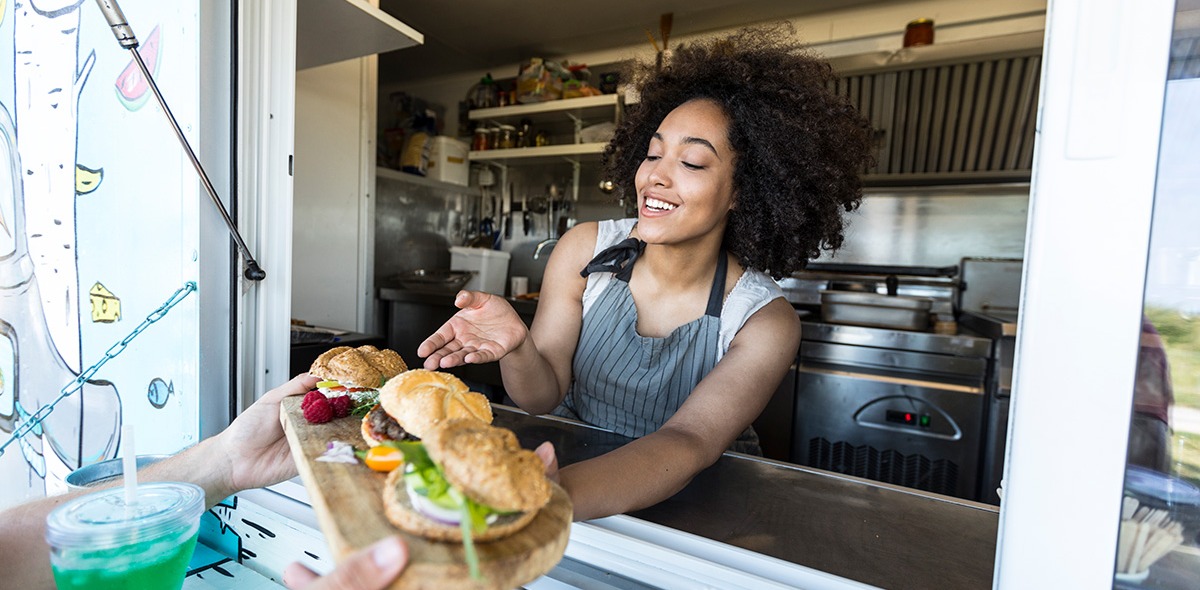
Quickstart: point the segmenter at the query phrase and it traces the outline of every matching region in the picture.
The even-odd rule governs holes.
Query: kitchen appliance
[[[804,321],[798,364],[791,459],[794,463],[953,496],[976,500],[984,426],[987,380],[992,343],[988,338],[959,333],[954,335]]]
[[[929,298],[902,297],[894,295],[882,295],[871,293],[826,290],[821,293],[822,316],[825,321],[830,323],[893,328],[922,331],[928,328],[933,300]]]
[[[990,339],[993,343],[989,361],[985,415],[985,429],[980,480],[979,500],[998,505],[1001,500],[997,492],[1003,475],[1012,387],[1022,270],[1022,259],[964,258],[961,263],[962,275],[959,322],[962,326]]]

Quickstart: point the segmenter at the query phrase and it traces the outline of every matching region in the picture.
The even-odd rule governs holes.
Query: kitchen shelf
[[[537,163],[554,160],[585,160],[589,161],[598,160],[607,143],[564,144],[525,148],[471,151],[468,157],[471,162],[492,162],[504,164],[513,163]]]
[[[1041,55],[1045,33],[1039,30],[984,38],[903,48],[887,51],[874,51],[851,55],[830,57],[827,61],[839,76],[913,69],[1003,58]]]
[[[615,94],[597,96],[583,97],[519,105],[471,110],[469,114],[469,120],[513,121],[528,117],[535,125],[549,122],[559,122],[574,119],[578,120],[595,119],[613,120],[618,117],[619,107],[619,95]]]
[[[364,0],[297,0],[296,70],[300,70],[365,56],[424,44],[424,35]]]
[[[432,179],[398,170],[384,167],[376,167],[376,177],[386,179],[394,180],[419,186],[440,190],[457,192],[469,194],[475,194],[475,190],[471,187]]]

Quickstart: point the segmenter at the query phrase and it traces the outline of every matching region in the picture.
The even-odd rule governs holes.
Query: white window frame
[[[292,223],[292,162],[294,139],[296,18],[296,0],[240,0],[239,5],[239,164],[239,226],[246,242],[268,276],[261,282],[240,281],[242,296],[238,312],[238,356],[239,412],[263,393],[289,379],[289,342],[291,307]]]
[[[1174,2],[1165,0],[1130,3],[1117,0],[1051,0],[1048,8],[1037,151],[1032,185],[1014,391],[994,584],[998,588],[1111,587],[1142,302],[1166,69]],[[269,276],[262,284],[242,284],[243,300],[239,310],[239,379],[243,406],[288,376],[287,346],[267,345],[273,334],[286,334],[290,316],[291,158],[293,141],[296,3],[292,0],[240,1],[239,218],[244,237]]]
[[[1037,143],[1031,194],[1013,396],[994,585],[998,588],[1103,588],[1112,583],[1142,305],[1168,53],[1174,7],[1172,0],[1154,0],[1135,4],[1118,0],[1056,0],[1049,2]]]

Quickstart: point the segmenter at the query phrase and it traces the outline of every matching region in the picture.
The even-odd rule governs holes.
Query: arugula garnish
[[[374,390],[367,390],[369,391],[354,392],[350,393],[353,404],[351,415],[362,417],[366,415],[368,411],[378,403],[378,391]]]

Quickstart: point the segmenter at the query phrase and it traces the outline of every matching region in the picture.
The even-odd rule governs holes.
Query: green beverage
[[[135,503],[126,505],[123,489],[116,488],[81,496],[58,508],[48,516],[46,538],[51,547],[51,563],[57,586],[60,590],[91,589],[101,588],[117,590],[180,589],[198,537],[199,518],[204,509],[204,494],[200,488],[191,484],[169,482],[148,484],[138,487]]]

